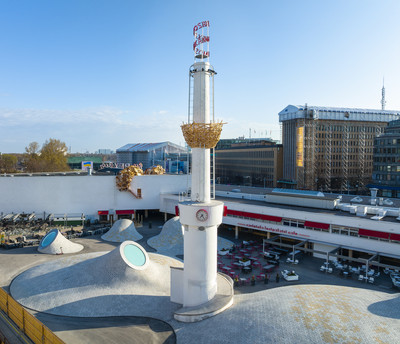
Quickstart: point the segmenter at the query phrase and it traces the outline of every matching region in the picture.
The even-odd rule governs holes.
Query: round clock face
[[[202,221],[202,222],[207,220],[208,218],[208,213],[205,209],[201,209],[196,212],[196,217],[198,221]]]

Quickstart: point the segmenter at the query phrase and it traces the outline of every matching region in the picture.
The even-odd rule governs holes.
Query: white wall
[[[39,217],[44,213],[83,213],[88,216],[97,215],[97,210],[150,209],[160,209],[160,193],[176,193],[185,191],[187,187],[187,175],[147,175],[134,177],[131,186],[132,191],[136,192],[139,187],[142,191],[142,199],[137,199],[127,191],[121,192],[116,188],[115,176],[85,176],[31,176],[9,177],[0,177],[0,213],[35,212]]]

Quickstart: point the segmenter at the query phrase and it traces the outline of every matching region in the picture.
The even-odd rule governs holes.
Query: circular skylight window
[[[144,248],[140,245],[133,241],[126,241],[121,244],[120,249],[121,255],[124,260],[131,268],[139,270],[144,270],[147,266],[149,259],[148,255]]]
[[[48,246],[53,242],[56,237],[58,233],[58,230],[56,229],[54,229],[48,233],[42,240],[40,243],[40,247],[44,248]]]

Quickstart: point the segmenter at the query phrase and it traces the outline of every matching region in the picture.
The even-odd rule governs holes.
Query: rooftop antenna
[[[382,107],[382,110],[385,110],[386,101],[385,98],[385,92],[384,81],[384,77],[383,80],[382,95],[381,103]]]

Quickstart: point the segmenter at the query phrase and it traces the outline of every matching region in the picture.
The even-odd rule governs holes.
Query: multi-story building
[[[382,196],[400,198],[400,119],[389,123],[384,133],[376,137],[374,143],[373,166],[373,172],[372,177],[373,183],[372,187],[379,189],[379,194]]]
[[[277,185],[277,180],[282,177],[282,146],[269,139],[236,139],[232,140],[220,140],[215,150],[216,179],[218,183],[255,186],[274,187]]]
[[[282,141],[284,149],[283,158],[283,182],[294,185],[298,188],[314,190],[336,191],[340,192],[365,190],[366,185],[372,178],[372,159],[374,138],[382,133],[388,122],[395,120],[400,118],[400,111],[376,110],[306,106],[297,106],[289,105],[279,113],[279,120],[282,125]]]

